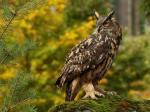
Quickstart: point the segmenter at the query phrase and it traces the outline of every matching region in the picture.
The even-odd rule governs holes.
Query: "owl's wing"
[[[73,48],[66,59],[65,65],[63,69],[62,70],[62,76],[66,77],[66,80],[71,80],[77,76],[80,76],[82,73],[87,71],[87,70],[96,68],[105,58],[110,50],[110,43],[108,38],[103,35],[102,34],[101,38],[98,38],[93,35],[92,34],[89,38],[84,40],[78,44],[78,45]]]

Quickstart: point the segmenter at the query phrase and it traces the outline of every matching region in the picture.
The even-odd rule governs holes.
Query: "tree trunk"
[[[150,112],[150,100],[146,100],[138,101],[132,99],[126,98],[122,98],[119,96],[114,96],[108,95],[104,98],[100,98],[96,100],[88,99],[76,101],[71,102],[67,102],[63,104],[50,108],[48,112]]]
[[[130,13],[129,18],[129,22],[130,34],[134,36],[137,35],[143,34],[144,32],[144,18],[143,18],[141,13],[140,15],[140,5],[139,5],[141,1],[139,0],[129,0],[129,15]]]
[[[114,8],[116,12],[116,15],[117,19],[119,22],[123,27],[127,27],[128,25],[128,6],[129,8],[128,4],[128,0],[115,0],[114,3]]]
[[[133,36],[143,34],[144,32],[144,14],[143,16],[140,12],[140,4],[141,0],[113,0],[114,8],[115,12],[116,10],[116,15],[117,19],[123,28],[129,29],[128,30],[129,34]]]

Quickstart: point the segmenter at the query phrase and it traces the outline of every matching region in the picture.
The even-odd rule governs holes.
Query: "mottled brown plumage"
[[[101,18],[99,16],[97,12],[95,12],[95,15],[97,19],[96,29],[94,33],[90,35],[90,36],[82,41],[77,45],[73,47],[71,51],[66,59],[65,64],[62,70],[61,75],[56,82],[57,87],[62,87],[65,83],[66,85],[66,100],[69,101],[74,100],[74,99],[78,92],[81,87],[82,87],[86,94],[84,97],[85,98],[87,97],[96,98],[96,96],[102,96],[105,92],[98,87],[98,81],[102,79],[104,75],[108,70],[111,66],[114,59],[118,50],[119,45],[122,38],[122,34],[121,29],[118,23],[112,19],[112,16],[114,12],[110,13],[107,17]]]

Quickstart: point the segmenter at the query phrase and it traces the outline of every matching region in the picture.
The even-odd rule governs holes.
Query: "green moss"
[[[100,98],[96,100],[88,99],[76,101],[71,102],[67,102],[63,104],[56,106],[48,110],[50,111],[47,112],[150,112],[150,101],[136,101],[131,99],[125,98],[118,96],[111,96],[109,95],[104,98]]]

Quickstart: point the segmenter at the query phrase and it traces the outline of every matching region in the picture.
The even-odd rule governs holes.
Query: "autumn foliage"
[[[17,57],[15,62],[13,61],[9,64],[1,68],[0,73],[0,104],[2,104],[4,97],[8,90],[8,89],[5,85],[8,81],[15,77],[16,77],[16,69],[20,68],[24,68],[32,74],[32,82],[26,87],[33,89],[36,95],[30,102],[35,105],[40,112],[45,112],[52,106],[64,102],[64,98],[65,94],[61,91],[56,88],[54,84],[59,75],[61,69],[64,63],[65,57],[71,48],[81,40],[87,37],[90,33],[94,31],[95,25],[95,20],[93,16],[93,10],[94,6],[102,15],[108,14],[106,13],[110,11],[111,3],[107,0],[98,0],[94,2],[91,0],[86,1],[82,0],[82,3],[78,0],[75,3],[74,0],[47,0],[46,3],[34,9],[29,13],[19,19],[14,20],[13,25],[11,29],[7,35],[11,38],[6,38],[8,49],[10,44],[15,41],[18,45],[22,46],[21,49],[25,46],[29,46],[29,49],[25,50],[22,50],[21,55]],[[149,36],[150,32],[147,31],[145,35],[133,38],[125,34],[123,36],[123,41],[120,48],[119,53],[112,67],[108,72],[105,78],[101,80],[100,84],[107,90],[113,90],[117,92],[121,95],[128,96],[135,98],[141,98],[150,99],[150,85],[149,87],[150,79],[150,41]],[[11,0],[10,4],[15,6],[15,4],[20,0]],[[0,15],[0,25],[5,25],[2,18]],[[30,42],[34,42],[34,46],[30,46]],[[0,8],[0,14],[2,14],[2,10]],[[30,48],[34,48],[31,51]]]

